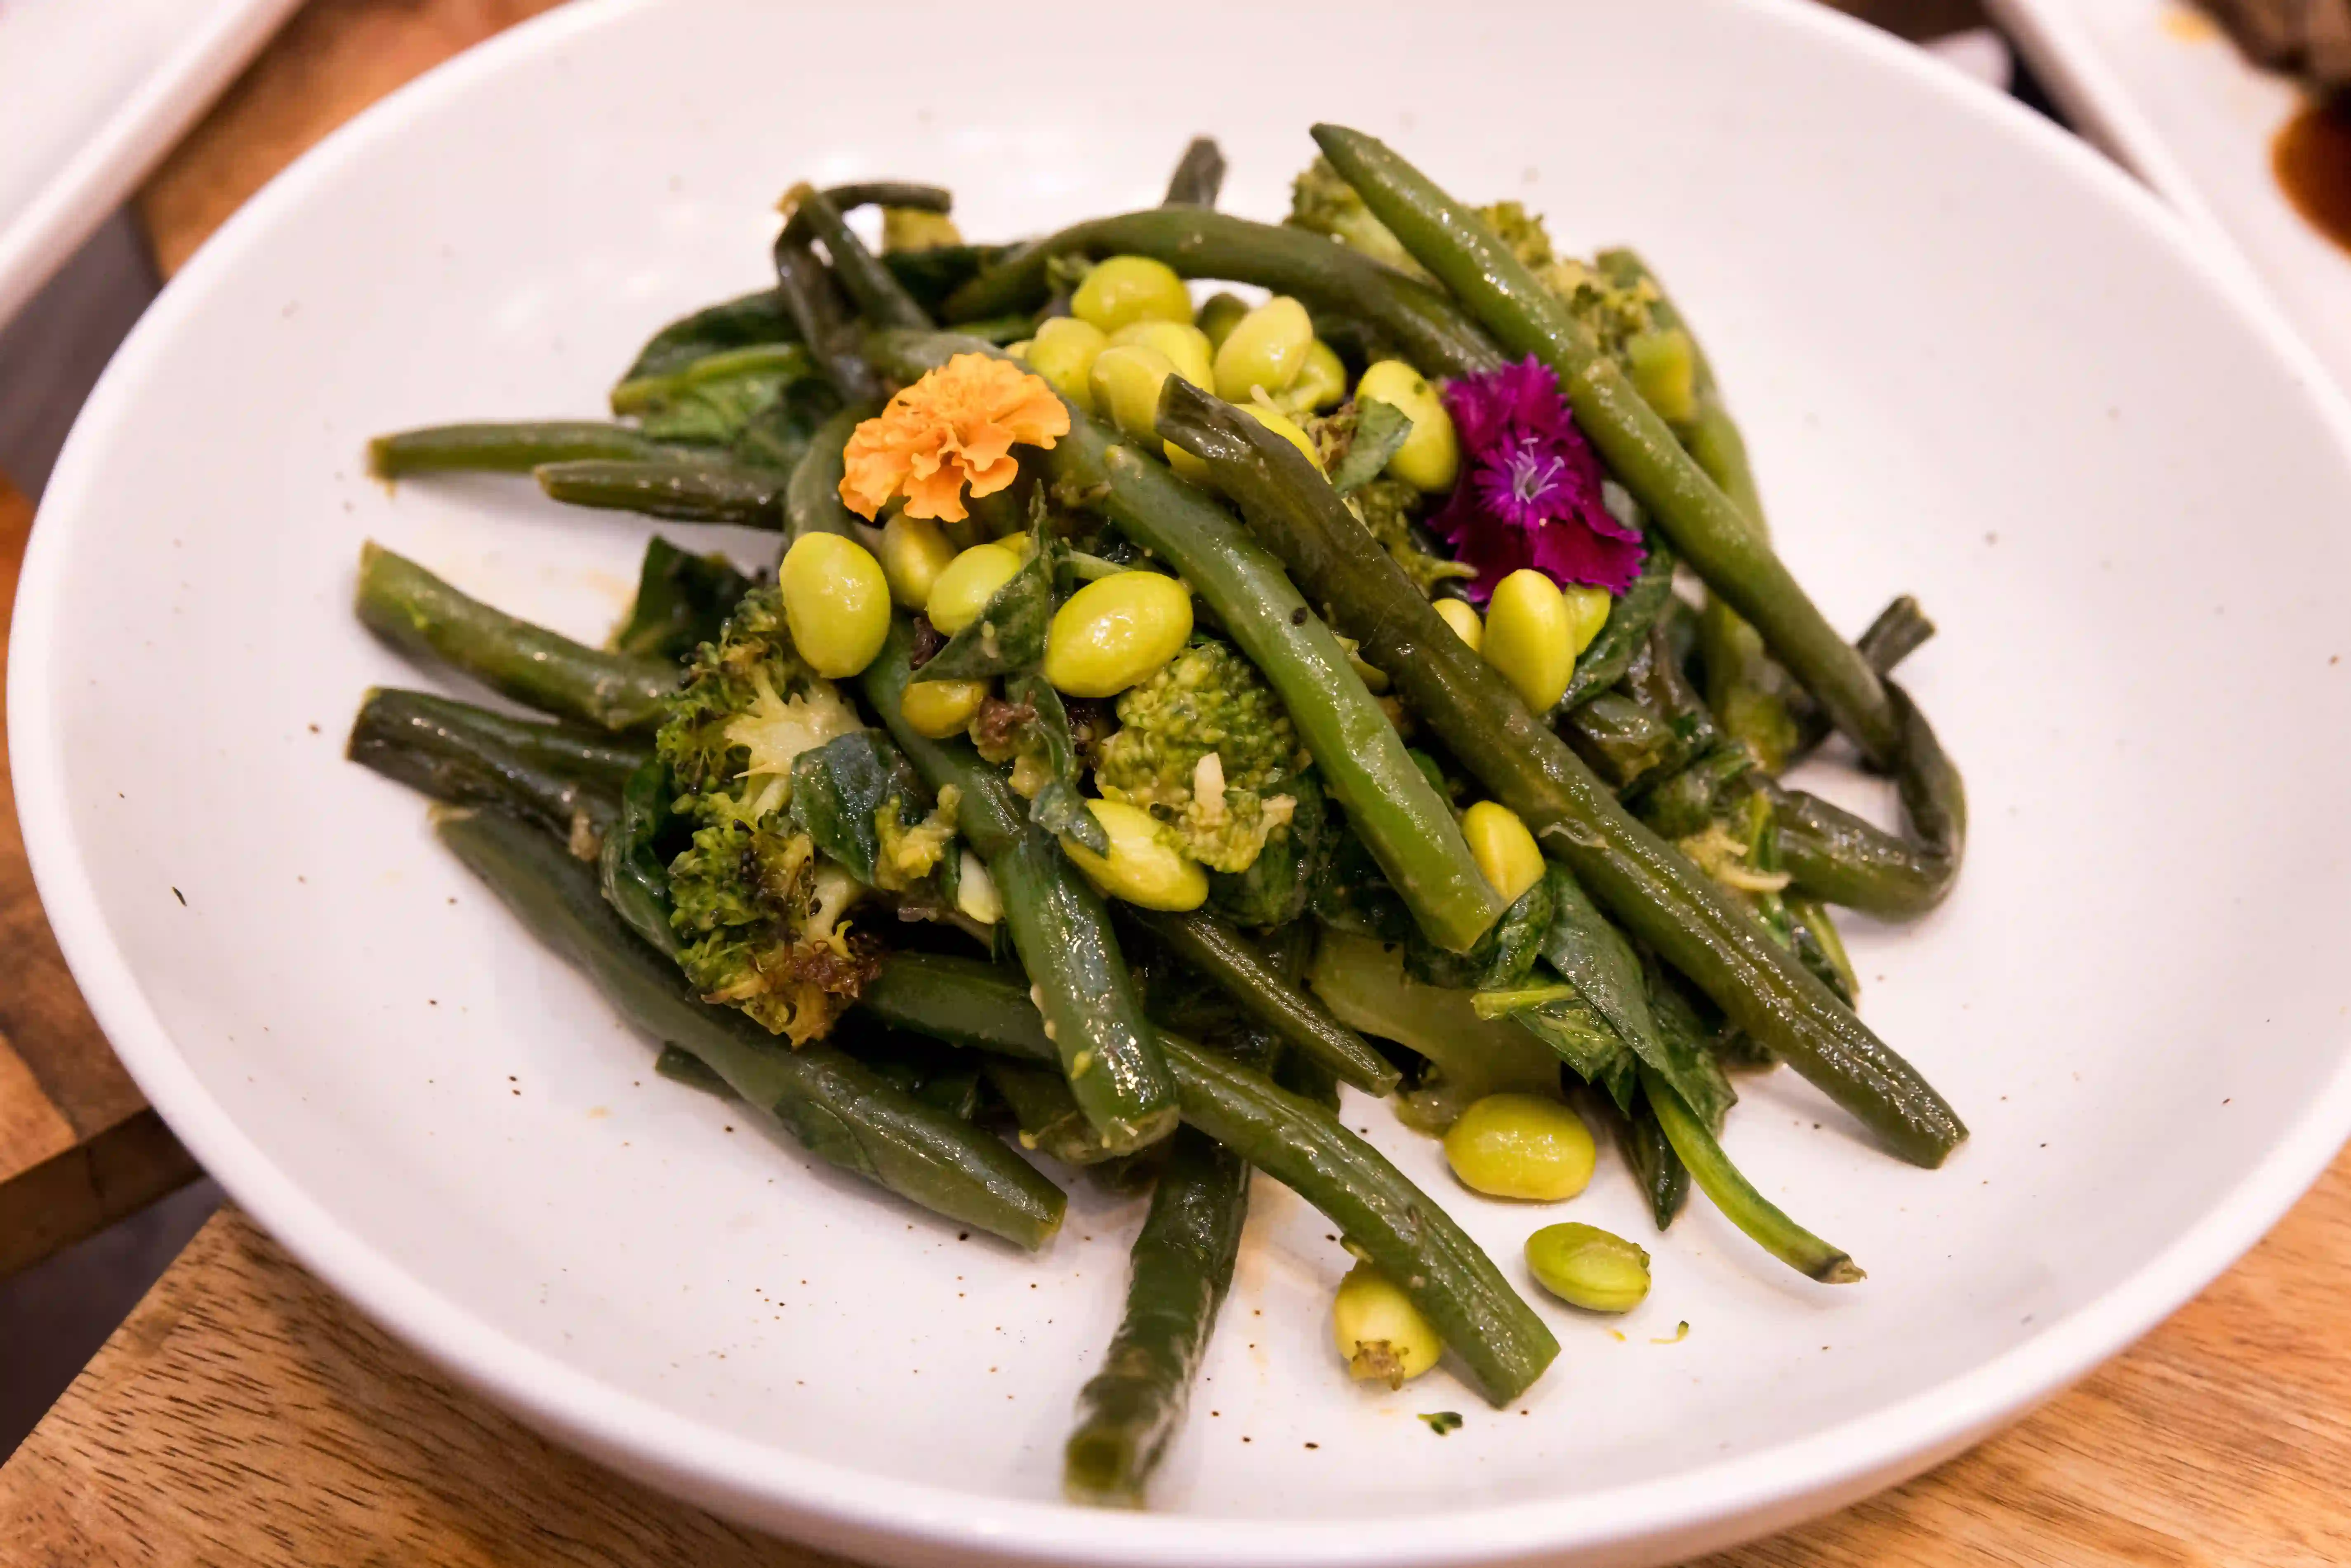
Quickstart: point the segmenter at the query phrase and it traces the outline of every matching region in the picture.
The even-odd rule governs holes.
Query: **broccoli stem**
[[[1693,1113],[1661,1075],[1644,1064],[1640,1071],[1647,1104],[1667,1142],[1700,1189],[1740,1229],[1774,1257],[1819,1282],[1833,1284],[1856,1283],[1865,1277],[1847,1254],[1809,1232],[1764,1197],[1729,1160],[1702,1120]]]
[[[535,827],[495,812],[445,815],[437,826],[440,838],[540,940],[588,974],[622,1014],[655,1040],[674,1043],[696,1056],[749,1104],[774,1116],[814,1154],[933,1211],[1033,1250],[1059,1229],[1067,1201],[1062,1192],[998,1139],[897,1089],[844,1052],[820,1040],[789,1049],[739,1014],[695,999],[674,966],[636,938],[601,897],[596,872]]]
[[[1283,572],[1280,563],[1223,507],[1071,407],[1071,429],[1045,457],[1048,472],[1063,492],[1086,494],[1127,535],[1173,568],[1210,608],[1282,701],[1327,789],[1431,941],[1450,952],[1467,952],[1499,917],[1505,904],[1479,871],[1447,800],[1413,760],[1395,726],[1364,685],[1337,638]],[[909,378],[965,351],[1001,352],[960,335],[877,333],[872,343],[878,361]],[[1308,235],[1309,243],[1335,253],[1339,248]]]
[[[444,472],[528,473],[546,464],[591,460],[659,461],[675,458],[674,450],[625,425],[603,422],[544,421],[507,423],[475,423],[419,428],[376,437],[367,446],[370,473],[387,480],[413,475]]]
[[[1132,1254],[1124,1312],[1099,1372],[1080,1391],[1077,1425],[1064,1449],[1064,1491],[1074,1501],[1141,1507],[1146,1484],[1184,1416],[1192,1383],[1232,1278],[1247,1212],[1250,1168],[1240,1157],[1195,1129],[1177,1131]]]
[[[778,474],[723,461],[694,460],[674,453],[660,460],[594,459],[544,464],[532,471],[543,492],[559,502],[592,508],[623,510],[668,519],[774,529],[782,527],[779,504],[786,482]]]
[[[663,661],[596,650],[493,609],[464,594],[417,564],[371,541],[363,546],[355,599],[359,619],[380,635],[412,654],[439,658],[502,694],[539,711],[617,732],[657,727],[679,681],[677,666]]]
[[[1277,1086],[1263,1074],[1170,1033],[1158,1038],[1180,1091],[1183,1120],[1284,1185],[1332,1220],[1346,1238],[1413,1299],[1490,1402],[1502,1406],[1531,1385],[1558,1353],[1558,1343],[1482,1250],[1434,1200],[1322,1106]],[[888,958],[859,1006],[891,1025],[956,1044],[1034,1060],[1051,1060],[1053,1047],[1018,974],[976,960],[904,952]]]
[[[378,688],[368,693],[355,721],[346,751],[350,759],[437,800],[454,804],[496,806],[524,813],[579,845],[592,842],[617,815],[619,795],[632,771],[652,758],[652,749],[568,726],[517,719],[465,703],[422,692]]]
[[[1173,1129],[1177,1117],[1175,1089],[1111,926],[1107,908],[1051,838],[1033,824],[1000,774],[964,739],[935,740],[916,733],[904,720],[901,701],[912,673],[912,627],[903,619],[894,621],[882,652],[862,676],[863,693],[918,774],[935,792],[952,786],[961,792],[957,828],[985,862],[1000,897],[1016,951],[1031,979],[1071,1090],[1110,1154],[1127,1153],[1155,1143]]]
[[[1358,1089],[1383,1098],[1396,1088],[1400,1076],[1395,1068],[1319,1002],[1284,980],[1238,931],[1210,915],[1196,911],[1185,914],[1138,912],[1137,920],[1166,944],[1177,956],[1210,979],[1249,1015],[1281,1039]]]
[[[1461,765],[1483,782],[1624,925],[1707,991],[1729,1017],[1875,1131],[1905,1158],[1937,1166],[1966,1134],[1949,1103],[1686,857],[1629,814],[1605,786],[1493,669],[1457,637],[1304,456],[1258,422],[1172,376],[1163,387],[1158,432],[1207,463],[1214,483],[1241,504],[1253,526],[1343,628],[1362,640],[1364,656],[1390,673],[1404,698]]]

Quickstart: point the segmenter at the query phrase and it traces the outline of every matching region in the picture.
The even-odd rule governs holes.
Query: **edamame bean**
[[[1251,402],[1260,389],[1269,397],[1285,391],[1299,375],[1314,339],[1311,319],[1304,306],[1293,297],[1277,296],[1244,315],[1216,350],[1214,391],[1227,401],[1241,405]]]
[[[1466,810],[1461,819],[1461,827],[1472,854],[1482,873],[1506,902],[1514,902],[1544,874],[1544,862],[1533,835],[1521,820],[1507,807],[1492,801],[1478,801]]]
[[[1081,586],[1055,612],[1048,631],[1042,672],[1052,687],[1071,695],[1093,698],[1112,697],[1147,677],[1180,652],[1193,631],[1193,612],[1189,593],[1178,580],[1155,572],[1132,571],[1114,574]]]
[[[1219,292],[1207,300],[1199,308],[1196,324],[1207,336],[1213,347],[1219,348],[1237,323],[1249,313],[1250,307],[1242,299],[1228,292]]]
[[[1025,350],[1017,347],[1012,350],[1061,395],[1091,414],[1095,407],[1091,375],[1094,360],[1109,342],[1103,332],[1091,323],[1074,317],[1052,318],[1041,324]]]
[[[1321,458],[1312,441],[1297,423],[1283,413],[1253,402],[1245,402],[1237,406],[1298,448],[1319,470],[1322,466]]]
[[[1385,471],[1427,494],[1446,490],[1454,484],[1459,466],[1458,440],[1453,423],[1435,388],[1412,366],[1401,361],[1386,360],[1369,365],[1357,385],[1356,397],[1373,399],[1396,408],[1412,422],[1412,431],[1386,465]]]
[[[1337,352],[1318,338],[1310,344],[1301,368],[1289,388],[1276,398],[1277,405],[1291,413],[1313,413],[1338,403],[1346,395],[1346,371]]]
[[[1131,436],[1146,436],[1154,433],[1161,388],[1166,376],[1176,372],[1173,361],[1159,350],[1131,343],[1105,348],[1094,361],[1090,374],[1096,412],[1106,415],[1122,433]]]
[[[1333,1340],[1353,1377],[1359,1381],[1384,1381],[1393,1391],[1433,1367],[1442,1354],[1443,1341],[1405,1291],[1368,1261],[1359,1262],[1343,1280],[1332,1301]]]
[[[820,675],[839,680],[861,673],[876,656],[888,632],[891,592],[882,564],[859,542],[832,533],[810,533],[793,542],[779,568],[779,585],[789,632],[800,656]]]
[[[1003,918],[1004,909],[1001,894],[985,863],[975,852],[966,847],[960,851],[956,888],[956,904],[959,911],[981,925],[993,925]]]
[[[1542,1228],[1528,1239],[1525,1250],[1530,1270],[1543,1287],[1572,1305],[1592,1311],[1614,1313],[1626,1312],[1645,1300],[1650,1287],[1649,1256],[1642,1247],[1604,1230],[1585,1224],[1568,1222]]]
[[[1561,591],[1569,623],[1572,656],[1580,656],[1604,628],[1614,603],[1614,597],[1606,589],[1590,585],[1578,584],[1563,587]]]
[[[943,739],[963,733],[990,694],[988,683],[981,680],[943,680],[908,684],[901,697],[901,711],[908,725],[925,738]]]
[[[910,517],[902,512],[891,516],[883,526],[880,559],[894,602],[914,612],[925,610],[938,578],[958,553],[939,525],[932,519]]]
[[[1461,599],[1447,598],[1435,601],[1435,608],[1439,616],[1474,653],[1479,650],[1483,640],[1483,625],[1474,607]]]
[[[1072,315],[1108,334],[1136,320],[1155,319],[1189,323],[1194,319],[1188,288],[1176,272],[1163,262],[1148,257],[1129,255],[1108,257],[1094,267],[1073,293],[1070,305]]]
[[[1564,694],[1574,664],[1573,635],[1563,597],[1549,578],[1531,568],[1510,572],[1495,588],[1489,601],[1481,653],[1486,662],[1505,676],[1536,716],[1545,716]]]
[[[1658,415],[1670,423],[1683,424],[1694,420],[1698,413],[1694,341],[1683,329],[1655,329],[1635,334],[1625,342],[1625,368],[1634,387]]]
[[[1110,337],[1111,346],[1136,345],[1156,350],[1169,360],[1176,374],[1203,390],[1209,390],[1213,382],[1213,348],[1205,333],[1190,324],[1152,320],[1131,324]]]
[[[995,593],[1022,568],[1021,556],[998,543],[977,545],[958,553],[935,579],[924,612],[937,630],[951,636],[977,620]]]
[[[1147,440],[1154,438],[1160,392],[1166,377],[1181,372],[1163,351],[1136,342],[1106,347],[1095,361],[1092,372],[1093,395],[1098,413],[1106,413],[1123,434]],[[1206,484],[1207,470],[1205,463],[1169,441],[1158,444],[1169,464],[1179,476],[1196,484]]]
[[[1109,854],[1100,856],[1068,836],[1061,840],[1065,853],[1108,895],[1146,909],[1180,913],[1198,908],[1207,896],[1208,885],[1205,869],[1160,839],[1157,821],[1145,810],[1116,801],[1092,800],[1086,802],[1109,841]]]
[[[1489,1197],[1555,1202],[1574,1197],[1589,1184],[1595,1164],[1595,1146],[1588,1128],[1572,1109],[1558,1101],[1530,1093],[1506,1092],[1486,1096],[1466,1108],[1445,1135],[1444,1145],[1448,1163],[1463,1184]]]

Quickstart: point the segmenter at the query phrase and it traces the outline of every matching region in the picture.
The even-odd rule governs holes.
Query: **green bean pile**
[[[1119,1330],[1080,1399],[1064,1472],[1073,1500],[1135,1507],[1180,1418],[1241,1246],[1252,1169],[1289,1186],[1331,1218],[1354,1260],[1332,1301],[1336,1357],[1354,1378],[1395,1388],[1447,1358],[1496,1406],[1522,1394],[1559,1352],[1552,1332],[1474,1240],[1335,1113],[1345,1084],[1437,1136],[1462,1188],[1502,1203],[1561,1203],[1584,1190],[1609,1131],[1663,1231],[1696,1187],[1770,1255],[1829,1285],[1862,1271],[1761,1196],[1717,1141],[1740,1074],[1785,1061],[1901,1158],[1938,1166],[1967,1134],[1952,1108],[1863,1022],[1832,905],[1898,920],[1934,907],[1956,879],[1966,815],[1959,775],[1891,673],[1933,630],[1907,596],[1849,644],[1774,554],[1743,442],[1698,341],[1651,269],[1629,250],[1564,259],[1520,207],[1466,207],[1369,135],[1323,125],[1288,222],[1267,225],[1215,211],[1224,159],[1206,139],[1186,151],[1164,204],[1007,246],[965,243],[941,189],[887,182],[789,193],[769,287],[664,326],[611,390],[612,420],[434,426],[373,442],[377,474],[526,473],[559,502],[778,533],[769,571],[652,539],[631,613],[601,649],[513,619],[373,543],[361,555],[357,612],[383,640],[535,711],[529,718],[421,691],[369,693],[349,755],[436,800],[445,845],[660,1047],[664,1075],[757,1105],[817,1155],[955,1224],[1041,1249],[1063,1219],[1062,1172],[1149,1194]],[[1472,559],[1476,442],[1463,388],[1528,376],[1592,463],[1593,549],[1638,550],[1623,570],[1492,570]],[[1649,1253],[1593,1226],[1562,1221],[1529,1236],[1526,1273],[1576,1311],[1628,1312],[1649,1292]],[[1833,734],[1898,785],[1907,827],[1889,833],[1781,781]],[[1262,303],[1193,290],[1200,279],[1268,290]],[[882,208],[878,252],[849,220]]]

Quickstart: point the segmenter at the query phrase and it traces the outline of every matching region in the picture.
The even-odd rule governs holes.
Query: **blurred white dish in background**
[[[2340,385],[2351,389],[2351,252],[2314,228],[2280,189],[2270,162],[2273,139],[2307,100],[2295,78],[2253,66],[2212,18],[2183,0],[1986,0],[2074,126],[2137,172],[2207,235],[2220,263],[2256,280],[2307,340]]]
[[[300,0],[7,0],[0,5],[0,326],[12,317],[203,112]]]
[[[96,1014],[154,1104],[241,1205],[364,1312],[552,1434],[695,1500],[867,1561],[1253,1568],[1675,1561],[1852,1499],[1958,1450],[2126,1345],[2252,1244],[2320,1170],[2351,1127],[2342,953],[2351,949],[2351,866],[2331,835],[2350,747],[2350,417],[2297,343],[2216,270],[2158,200],[2088,147],[1917,51],[1812,5],[1729,0],[1318,10],[1209,0],[1183,14],[1040,0],[999,28],[944,0],[872,7],[640,2],[569,6],[471,53],[354,121],[253,201],[162,295],[95,392],[54,476],[25,568],[6,704],[20,810],[45,904]],[[648,527],[549,504],[525,480],[375,485],[360,466],[368,434],[432,421],[593,413],[636,345],[667,319],[765,282],[777,194],[790,183],[894,174],[953,186],[966,233],[995,240],[1153,202],[1189,136],[1222,139],[1233,211],[1276,216],[1318,117],[1374,131],[1468,200],[1525,199],[1569,249],[1635,243],[1685,305],[1747,430],[1781,549],[1834,622],[1857,630],[1895,593],[1917,591],[1942,632],[1903,672],[1969,779],[1970,864],[1950,902],[1907,929],[1848,923],[1867,1017],[1968,1118],[1973,1137],[1939,1172],[1888,1159],[1792,1074],[1744,1078],[1726,1142],[1762,1190],[1869,1270],[1865,1284],[1818,1288],[1766,1258],[1699,1200],[1660,1239],[1616,1160],[1566,1212],[1650,1248],[1653,1292],[1616,1325],[1534,1298],[1565,1351],[1527,1399],[1492,1412],[1442,1368],[1394,1396],[1351,1385],[1329,1349],[1329,1293],[1351,1261],[1320,1216],[1262,1180],[1235,1286],[1150,1515],[1079,1511],[1058,1500],[1060,1444],[1115,1319],[1137,1206],[1074,1181],[1069,1223],[1041,1257],[1014,1256],[819,1170],[726,1104],[655,1077],[651,1049],[434,843],[418,798],[342,760],[342,733],[370,684],[440,685],[363,634],[348,604],[360,543],[372,536],[507,609],[597,641],[622,610]],[[1465,1193],[1429,1141],[1357,1098],[1350,1114],[1518,1279],[1530,1231],[1563,1216]],[[1439,1438],[1416,1415],[1452,1409],[1466,1424]]]

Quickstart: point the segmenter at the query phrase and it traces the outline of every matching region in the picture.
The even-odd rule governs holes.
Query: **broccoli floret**
[[[1604,350],[1623,363],[1629,340],[1656,329],[1652,308],[1660,298],[1653,283],[1645,277],[1630,287],[1618,283],[1580,259],[1557,255],[1541,216],[1518,203],[1506,201],[1479,209],[1479,215],[1529,268],[1593,332]]]
[[[1371,213],[1358,193],[1326,159],[1320,156],[1294,180],[1290,225],[1330,236],[1360,252],[1416,277],[1428,277],[1395,235]]]
[[[1346,498],[1351,508],[1425,595],[1432,595],[1437,585],[1447,580],[1474,578],[1477,574],[1473,567],[1427,552],[1416,541],[1411,527],[1422,499],[1419,492],[1407,482],[1383,476],[1362,485]]]
[[[1247,870],[1260,854],[1269,834],[1291,819],[1296,797],[1278,789],[1299,771],[1297,740],[1288,716],[1255,668],[1222,642],[1203,641],[1189,646],[1144,682],[1120,696],[1115,708],[1122,727],[1100,744],[1095,758],[1095,784],[1104,798],[1147,809],[1160,821],[1163,841],[1212,869],[1230,873]]]
[[[960,791],[950,784],[941,789],[935,807],[924,821],[911,825],[901,823],[901,799],[894,795],[884,800],[875,814],[874,824],[880,846],[876,877],[884,891],[903,891],[930,875],[956,839]]]
[[[1407,977],[1402,946],[1326,927],[1322,934],[1307,980],[1336,1018],[1359,1030],[1402,1043],[1431,1061],[1435,1070],[1421,1086],[1399,1096],[1398,1118],[1422,1132],[1441,1133],[1475,1100],[1499,1092],[1556,1093],[1560,1082],[1560,1059],[1531,1032],[1507,1019],[1482,1019],[1474,1009],[1472,992],[1420,983]]]
[[[717,641],[699,648],[655,743],[676,793],[674,811],[695,825],[690,847],[669,867],[674,925],[683,942],[680,966],[706,1000],[732,1004],[796,1045],[824,1034],[875,971],[871,944],[851,934],[841,919],[863,889],[844,869],[824,859],[787,815],[792,762],[800,753],[863,727],[832,684],[814,674],[792,651],[776,589],[767,587],[746,595]]]
[[[883,247],[885,254],[928,250],[960,246],[964,242],[957,225],[947,214],[914,208],[885,207],[883,211]]]
[[[1346,494],[1346,502],[1424,594],[1430,594],[1442,580],[1474,578],[1476,569],[1429,552],[1415,538],[1411,528],[1425,502],[1418,489],[1401,480],[1383,476],[1361,484]],[[1357,427],[1357,405],[1352,398],[1325,414],[1304,416],[1299,423],[1315,446],[1317,456],[1326,474],[1335,472],[1353,444]]]

